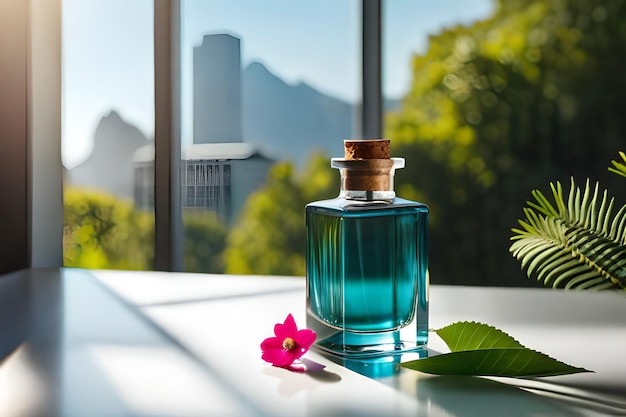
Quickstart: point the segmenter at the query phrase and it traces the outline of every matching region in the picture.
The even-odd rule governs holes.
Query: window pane
[[[64,170],[65,231],[64,236],[64,265],[96,268],[151,269],[154,255],[154,208],[154,176],[152,143],[154,131],[153,0],[107,0],[63,0],[63,126],[62,151]]]
[[[329,157],[343,155],[342,140],[353,137],[354,109],[358,96],[360,78],[359,1],[314,0],[293,2],[288,0],[257,1],[253,0],[182,0],[181,64],[182,80],[182,156],[187,175],[181,178],[181,188],[189,193],[182,200],[185,231],[185,270],[261,274],[304,274],[304,204],[322,195],[328,197],[338,192],[338,185],[324,177],[313,184],[309,173],[319,171],[306,166],[322,162],[326,173]],[[200,177],[208,186],[195,184]]]

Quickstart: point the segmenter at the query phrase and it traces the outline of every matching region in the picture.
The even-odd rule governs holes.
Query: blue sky
[[[242,38],[242,61],[244,66],[253,60],[261,61],[273,72],[289,83],[305,82],[325,93],[352,102],[358,97],[359,39],[359,0],[182,0],[181,62],[182,66],[182,139],[191,137],[191,60],[193,47],[199,45],[205,33],[231,33]],[[64,104],[63,139],[63,163],[70,168],[85,159],[91,151],[95,129],[100,118],[114,108],[127,121],[138,127],[150,139],[153,134],[154,115],[153,58],[153,0],[63,0],[63,84]],[[423,52],[427,45],[428,34],[436,33],[444,27],[488,17],[493,9],[492,0],[386,0],[383,11],[384,17],[383,90],[388,97],[398,97],[407,91],[410,81],[410,62],[412,54]]]

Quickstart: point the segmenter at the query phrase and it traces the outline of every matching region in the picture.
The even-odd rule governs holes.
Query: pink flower
[[[277,323],[274,328],[275,337],[270,337],[264,340],[260,346],[262,350],[262,359],[278,367],[291,368],[294,361],[300,359],[303,354],[307,352],[310,347],[316,339],[316,334],[314,331],[307,329],[298,330],[293,316],[289,313],[283,324]],[[292,369],[302,371],[299,367]]]

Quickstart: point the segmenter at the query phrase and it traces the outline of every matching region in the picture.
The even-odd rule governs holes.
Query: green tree
[[[430,257],[432,281],[436,283],[475,283],[497,285],[529,285],[520,276],[519,266],[507,256],[509,231],[518,216],[518,210],[536,184],[552,179],[567,182],[570,175],[578,177],[591,176],[607,184],[612,183],[602,162],[609,159],[626,133],[626,123],[617,109],[626,107],[626,80],[622,75],[626,53],[626,3],[607,0],[500,0],[492,18],[466,26],[458,26],[431,37],[427,53],[414,57],[412,86],[399,111],[386,117],[387,136],[392,139],[393,153],[407,157],[407,169],[398,171],[397,188],[400,195],[429,203],[432,212]]]
[[[64,190],[64,265],[69,267],[120,269],[152,269],[154,253],[154,216],[149,213],[134,210],[132,203],[118,199],[103,192],[67,186]]]
[[[308,202],[337,196],[339,188],[339,177],[337,172],[330,168],[328,157],[316,153],[310,159],[304,171],[300,173],[295,171],[293,164],[286,162],[275,164],[270,171],[265,187],[251,196],[247,201],[238,222],[229,235],[225,254],[226,272],[244,274],[305,275],[305,230],[304,207]]]
[[[184,271],[191,272],[220,273],[224,272],[223,252],[225,248],[227,231],[225,225],[222,224],[215,212],[202,210],[192,210],[191,209],[183,211],[183,221],[185,238]]]
[[[64,194],[64,266],[98,269],[130,269],[149,270],[153,268],[154,252],[154,213],[137,210],[131,202],[118,199],[102,191],[85,189],[77,187],[65,187]],[[185,210],[183,214],[183,224],[185,237],[184,246],[184,269],[189,272],[201,272],[220,273],[224,272],[223,254],[226,240],[226,228],[220,221],[214,212],[207,211]]]

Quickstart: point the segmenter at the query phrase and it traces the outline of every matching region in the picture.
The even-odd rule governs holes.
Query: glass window
[[[524,285],[517,261],[508,254],[509,239],[531,190],[559,180],[566,189],[572,175],[580,184],[587,176],[612,190],[619,179],[605,169],[616,156],[623,133],[619,109],[624,108],[623,4],[604,0],[549,2],[383,0],[382,68],[385,136],[392,139],[394,154],[406,157],[408,167],[398,172],[396,190],[400,196],[431,205],[431,278],[434,283],[477,283],[495,285]],[[356,137],[354,113],[359,111],[361,71],[360,0],[310,0],[181,0],[181,201],[185,234],[185,268],[193,271],[304,275],[303,206],[310,201],[333,197],[338,192],[337,174],[328,168],[328,157],[342,154],[341,139]],[[63,0],[63,152],[65,199],[65,265],[116,268],[151,268],[153,256],[154,202],[154,117],[153,0]]]
[[[284,181],[297,182],[298,173],[304,171],[316,152],[324,154],[324,159],[343,154],[342,140],[353,137],[355,103],[358,99],[360,74],[359,1],[312,0],[295,2],[286,0],[257,1],[253,0],[182,0],[182,34],[181,32],[182,144],[183,164],[199,163],[199,172],[209,186],[202,190],[196,188],[196,199],[193,206],[183,204],[186,253],[199,253],[194,247],[217,251],[198,255],[222,259],[220,269],[208,268],[215,272],[242,272],[271,274],[284,272],[271,266],[265,267],[260,257],[275,257],[283,249],[294,250],[285,246],[297,227],[303,239],[304,221],[286,230],[260,211],[267,210],[281,211],[284,199],[300,202],[283,208],[299,219],[303,214],[304,199],[299,192],[292,193],[279,182],[279,166],[286,170]],[[225,230],[221,244],[209,247],[198,238],[198,227],[210,234],[218,226]],[[200,262],[188,255],[184,261],[196,271]],[[188,188],[193,181],[188,174],[181,185]],[[205,223],[198,222],[198,216],[204,216]]]
[[[109,0],[64,0],[62,10],[63,81],[62,158],[64,168],[64,205],[65,209],[64,266],[98,268],[152,269],[154,222],[154,176],[152,143],[154,132],[154,115],[153,0]]]

